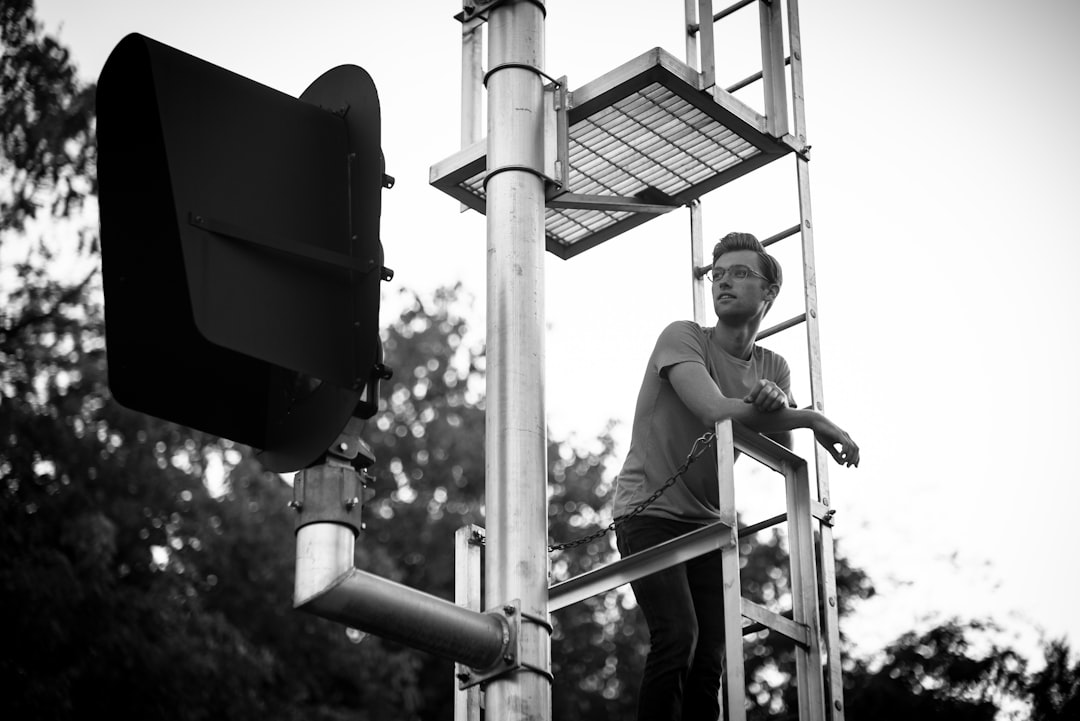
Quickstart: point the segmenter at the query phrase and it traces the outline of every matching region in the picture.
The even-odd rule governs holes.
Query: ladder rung
[[[779,524],[787,520],[787,514],[785,513],[764,520],[752,525],[743,527],[739,529],[737,535],[740,539],[754,535],[759,532],[766,529]]]
[[[740,0],[729,7],[717,12],[713,16],[713,22],[716,22],[758,0]]]
[[[802,313],[767,329],[758,334],[757,340],[761,340],[775,334],[806,321],[806,314]]]
[[[805,624],[797,623],[790,618],[791,612],[783,614],[778,614],[758,604],[743,598],[741,605],[742,616],[754,622],[742,628],[744,635],[766,629],[775,631],[805,647],[809,646],[809,629]]]
[[[763,78],[763,71],[760,71],[743,79],[724,89],[726,93],[732,94]],[[791,56],[786,56],[784,60],[784,65],[790,65],[791,60]]]
[[[717,12],[713,15],[712,20],[714,23],[758,0],[739,0],[739,1],[725,9]],[[688,33],[692,35],[700,31],[700,23],[688,25]]]
[[[770,237],[760,242],[766,247],[779,241],[796,234],[800,231],[801,226],[797,224]]]

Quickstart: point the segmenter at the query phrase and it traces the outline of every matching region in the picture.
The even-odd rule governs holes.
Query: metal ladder
[[[806,529],[791,529],[791,572],[795,605],[817,605],[817,589],[799,588],[809,583],[820,584],[823,614],[819,624],[809,624],[810,636],[803,641],[770,624],[765,624],[796,641],[799,682],[799,718],[842,721],[844,714],[833,531],[828,474],[829,455],[815,444],[817,499],[789,497],[788,514],[777,519],[799,524],[817,519],[817,544]],[[764,84],[764,112],[771,135],[782,136],[790,131],[785,86],[785,65],[791,65],[791,133],[807,148],[801,40],[797,0],[786,0],[789,56],[784,57],[784,9],[779,0],[742,0],[714,13],[712,0],[684,0],[687,64],[701,71],[707,87],[716,87],[714,24],[753,3],[758,5],[762,71],[724,89],[731,94],[760,79]],[[805,325],[812,408],[822,412],[824,408],[808,152],[795,153],[800,222],[761,241],[767,246],[798,234],[801,241],[805,312],[760,332],[758,341],[801,324]],[[695,322],[705,324],[706,285],[702,273],[707,270],[700,201],[690,204],[691,248],[694,269],[693,300]],[[729,642],[726,686],[743,684],[740,631],[740,643]],[[725,548],[725,573],[736,582],[731,597],[738,598],[738,546]],[[721,471],[721,505],[734,510],[734,487]],[[731,719],[743,718],[740,691],[728,695]],[[760,622],[760,612],[742,599],[742,615]],[[739,618],[727,618],[729,629],[734,630],[742,626]],[[816,608],[803,608],[803,615],[816,615]],[[816,679],[824,663],[824,679]]]
[[[550,612],[705,552],[720,549],[729,585],[725,599],[727,658],[722,692],[726,697],[729,719],[745,720],[745,681],[742,636],[765,628],[792,640],[795,647],[799,719],[842,721],[844,717],[833,536],[826,451],[815,445],[814,475],[803,459],[761,436],[726,420],[716,427],[722,523],[668,543],[656,554],[637,554],[549,588]],[[805,311],[759,333],[759,339],[805,324],[812,408],[824,410],[812,220],[811,215],[800,36],[797,0],[740,0],[714,14],[712,0],[684,0],[687,64],[700,74],[702,87],[717,97],[714,24],[751,4],[758,4],[762,71],[723,90],[728,94],[759,80],[763,81],[765,132],[799,150],[795,152],[800,222],[763,240],[766,247],[797,235],[801,241]],[[740,588],[738,538],[787,521],[793,610],[789,618],[742,598]],[[733,466],[736,448],[785,477],[787,513],[737,531]],[[480,140],[482,18],[462,12],[462,148]],[[468,527],[457,532],[456,603],[472,608],[481,609],[479,529]],[[705,251],[701,201],[687,202],[690,211],[692,292],[695,322],[706,324]],[[455,703],[456,721],[479,721],[481,688],[474,684],[459,690]],[[478,157],[467,156],[453,165],[454,169],[473,163],[452,180],[467,189],[466,177],[482,170]],[[480,208],[468,191],[455,194],[471,207]],[[791,88],[790,121],[786,84],[786,66],[790,66]],[[784,57],[784,20],[790,57]],[[473,6],[488,6],[493,2],[473,0]],[[811,487],[811,474],[816,480],[816,499]]]

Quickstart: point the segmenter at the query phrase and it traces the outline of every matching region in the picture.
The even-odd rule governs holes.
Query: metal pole
[[[482,137],[482,77],[483,21],[477,18],[464,21],[462,28],[462,76],[461,99],[462,116],[461,123],[461,148],[469,147]]]
[[[551,718],[550,633],[547,621],[546,430],[544,400],[544,334],[543,275],[545,245],[543,157],[543,124],[544,5],[540,0],[512,0],[495,6],[489,13],[487,227],[487,311],[486,514],[487,536],[485,596],[488,606],[519,600],[522,616],[518,670],[491,680],[486,687],[486,715],[494,721],[546,721]]]
[[[297,531],[297,554],[294,607],[357,629],[477,668],[494,666],[505,651],[506,623],[493,614],[481,613],[352,567],[354,546],[353,529],[338,523],[310,523]]]

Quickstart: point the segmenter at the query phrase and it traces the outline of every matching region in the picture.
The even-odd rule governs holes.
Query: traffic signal
[[[126,406],[259,448],[264,465],[278,471],[294,470],[318,460],[352,416],[369,417],[377,408],[377,380],[384,376],[378,323],[380,281],[392,275],[384,266],[379,231],[382,187],[389,186],[382,159],[379,97],[371,77],[358,66],[339,66],[322,75],[297,99],[140,35],[126,36],[111,53],[100,76],[97,95],[101,232],[110,390]]]

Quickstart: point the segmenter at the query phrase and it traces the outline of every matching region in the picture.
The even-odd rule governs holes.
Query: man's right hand
[[[743,399],[745,403],[752,404],[758,410],[762,412],[771,412],[788,407],[788,397],[775,382],[761,378]]]

